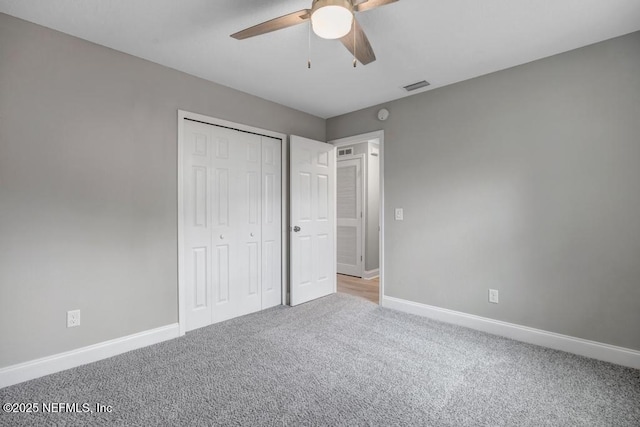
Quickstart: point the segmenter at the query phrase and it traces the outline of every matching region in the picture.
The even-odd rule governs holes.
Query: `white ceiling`
[[[403,86],[425,79],[432,83],[428,90],[517,65],[639,30],[640,26],[640,0],[405,0],[356,15],[373,46],[378,60],[368,65],[353,68],[351,55],[339,42],[311,37],[312,70],[307,69],[308,26],[305,24],[242,41],[231,39],[230,34],[274,17],[310,7],[310,0],[0,0],[0,11],[51,28],[324,118],[331,117],[406,96]]]

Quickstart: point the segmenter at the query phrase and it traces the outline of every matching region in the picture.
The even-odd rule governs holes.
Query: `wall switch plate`
[[[489,302],[492,303],[498,304],[499,302],[499,294],[498,290],[493,289],[489,289]]]
[[[80,324],[80,310],[73,310],[67,312],[67,328],[79,326]]]
[[[395,220],[398,221],[402,221],[403,219],[403,208],[395,208]]]

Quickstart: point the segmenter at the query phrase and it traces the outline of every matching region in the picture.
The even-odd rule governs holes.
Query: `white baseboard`
[[[478,316],[401,299],[387,296],[383,296],[382,303],[383,307],[418,315],[445,322],[517,340],[608,362],[633,368],[640,369],[640,351],[555,333]]]
[[[179,325],[173,324],[111,340],[62,353],[6,367],[0,369],[0,388],[5,387],[54,373],[103,359],[174,338],[179,337]]]
[[[363,277],[361,278],[368,280],[378,277],[379,277],[379,269],[375,269],[373,270],[364,271],[363,273]]]

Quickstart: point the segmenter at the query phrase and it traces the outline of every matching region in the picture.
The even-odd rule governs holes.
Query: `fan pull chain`
[[[354,55],[353,63],[353,67],[356,68],[357,64],[356,53],[357,46],[356,41],[356,23],[355,18],[354,16],[353,23],[353,35],[354,45],[353,49]]]
[[[309,18],[308,35],[308,61],[307,65],[308,69],[311,69],[311,21]]]

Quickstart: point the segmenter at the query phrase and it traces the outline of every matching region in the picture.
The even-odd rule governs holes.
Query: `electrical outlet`
[[[79,309],[77,310],[68,311],[67,314],[67,328],[79,326],[80,324],[80,310]]]
[[[489,289],[489,302],[492,303],[498,304],[499,302],[499,294],[498,290],[493,289]]]

